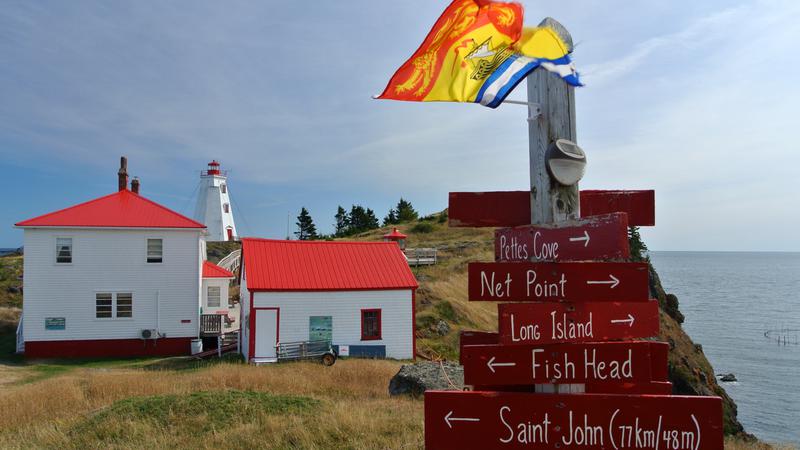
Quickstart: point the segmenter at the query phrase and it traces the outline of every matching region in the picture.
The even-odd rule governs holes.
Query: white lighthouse
[[[208,165],[208,169],[201,172],[201,181],[194,215],[194,219],[206,225],[208,234],[207,241],[227,241],[236,240],[238,236],[236,230],[227,182],[227,173],[221,170],[219,161],[213,160]]]

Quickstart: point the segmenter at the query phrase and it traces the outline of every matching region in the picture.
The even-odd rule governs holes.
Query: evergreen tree
[[[297,236],[298,240],[314,240],[318,238],[316,228],[308,211],[305,207],[302,207],[300,214],[298,215],[296,224],[299,230],[294,233]]]
[[[394,209],[390,209],[388,214],[383,220],[383,226],[398,224],[399,222],[396,213]]]
[[[648,248],[641,238],[638,226],[631,226],[628,230],[628,236],[631,258],[632,261],[649,261]]]
[[[350,218],[347,212],[342,206],[338,206],[337,212],[335,216],[336,223],[335,224],[335,230],[334,235],[337,237],[341,237],[346,235],[349,229],[350,225]]]
[[[366,230],[370,230],[379,228],[380,224],[379,220],[376,216],[373,210],[366,208]]]
[[[398,223],[405,222],[413,221],[418,219],[418,213],[414,209],[411,203],[401,198],[395,209],[396,209],[396,215]]]

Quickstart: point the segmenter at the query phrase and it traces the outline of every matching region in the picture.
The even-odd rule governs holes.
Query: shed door
[[[256,316],[255,336],[255,350],[254,354],[255,358],[276,359],[276,349],[278,334],[278,311],[275,309],[257,309],[255,312]]]

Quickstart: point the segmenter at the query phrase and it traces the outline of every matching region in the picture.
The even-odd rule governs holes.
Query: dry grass
[[[329,369],[312,362],[259,367],[228,363],[196,370],[98,369],[77,368],[68,373],[34,383],[6,388],[0,395],[0,403],[15,413],[0,415],[0,448],[141,448],[145,447],[206,448],[232,445],[241,448],[422,448],[422,402],[404,398],[388,398],[388,381],[399,368],[399,363],[390,361],[342,360]],[[320,403],[310,413],[276,414],[266,411],[235,420],[221,427],[214,425],[214,405],[209,405],[207,414],[177,417],[175,421],[155,421],[145,411],[141,417],[125,417],[107,412],[97,421],[98,414],[117,402],[131,398],[221,390],[252,391],[314,399]]]

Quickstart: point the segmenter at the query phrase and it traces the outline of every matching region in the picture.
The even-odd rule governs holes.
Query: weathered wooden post
[[[574,87],[570,86],[555,74],[540,68],[532,72],[527,79],[529,104],[539,104],[539,115],[530,114],[529,123],[530,181],[531,224],[553,223],[580,218],[580,199],[578,185],[564,186],[552,180],[547,170],[545,157],[550,144],[561,138],[576,142],[576,125]],[[573,46],[572,39],[565,27],[551,18],[546,18],[539,26],[548,26],[557,31],[561,38],[571,51]]]
[[[528,99],[529,104],[538,104],[538,115],[531,109],[528,121],[529,135],[531,224],[547,224],[580,218],[579,205],[580,198],[578,185],[564,186],[552,179],[546,168],[546,156],[548,147],[558,139],[566,139],[576,142],[576,120],[574,87],[566,83],[558,76],[540,67],[527,77]],[[573,45],[571,36],[564,26],[550,17],[543,19],[539,26],[548,26],[557,31],[564,43],[572,50]],[[537,392],[583,392],[585,388],[581,385],[565,385],[541,384],[536,386]]]

